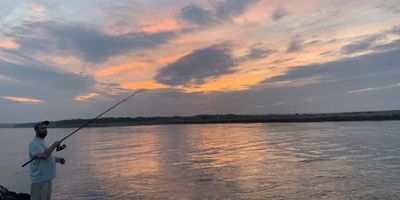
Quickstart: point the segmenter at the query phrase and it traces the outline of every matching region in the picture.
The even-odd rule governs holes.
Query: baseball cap
[[[38,130],[40,125],[44,124],[49,125],[50,123],[50,122],[46,120],[47,121],[44,121],[38,122],[34,124],[34,130],[37,131]]]

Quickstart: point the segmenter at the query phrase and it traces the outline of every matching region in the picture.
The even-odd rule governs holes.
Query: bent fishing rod
[[[85,127],[90,124],[103,115],[109,111],[116,107],[122,103],[126,101],[137,94],[143,91],[145,89],[140,89],[134,93],[121,101],[108,109],[94,118],[93,118],[82,125],[74,131],[66,136],[59,141],[62,142],[77,132],[81,129]],[[62,146],[58,146],[56,150],[56,151],[60,151],[64,149],[66,146],[64,143]],[[33,157],[32,159],[22,165],[22,167],[24,167],[28,164],[36,159],[37,159],[37,157]]]

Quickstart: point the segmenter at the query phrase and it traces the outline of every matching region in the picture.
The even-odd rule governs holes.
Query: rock
[[[9,191],[5,194],[11,196],[16,196],[16,192],[10,191]]]
[[[3,195],[7,193],[8,192],[7,188],[4,187],[0,185],[0,194],[4,194]]]
[[[30,200],[30,195],[25,193],[19,193],[17,194],[16,192],[10,191],[6,188],[0,185],[0,200]]]
[[[16,199],[19,200],[30,200],[30,195],[25,193],[19,193],[16,195]]]
[[[5,200],[17,200],[15,196],[11,195],[6,195],[5,198]]]

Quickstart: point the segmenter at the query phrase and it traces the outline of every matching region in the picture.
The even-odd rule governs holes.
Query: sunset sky
[[[93,117],[118,101],[143,87],[145,91],[106,115],[118,117],[193,115],[204,114],[252,114],[336,112],[400,109],[400,0],[245,0],[124,0],[58,1],[54,0],[32,1],[1,0],[0,10],[0,123],[11,123]]]

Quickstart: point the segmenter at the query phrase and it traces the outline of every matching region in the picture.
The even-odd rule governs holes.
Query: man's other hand
[[[56,161],[62,165],[66,163],[64,162],[66,162],[64,158],[60,158]]]

